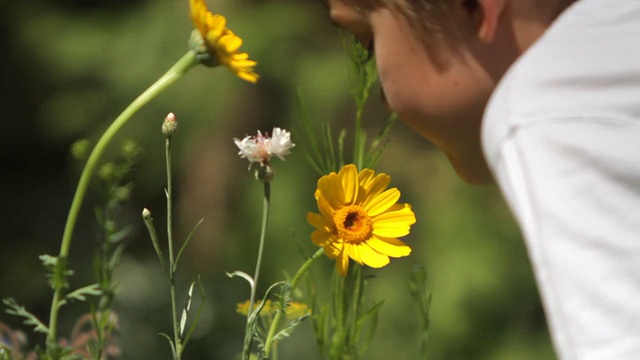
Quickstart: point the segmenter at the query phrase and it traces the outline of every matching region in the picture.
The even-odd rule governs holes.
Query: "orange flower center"
[[[362,207],[355,205],[349,205],[336,211],[333,216],[337,232],[340,238],[344,241],[352,243],[358,243],[370,239],[372,231],[372,220]]]

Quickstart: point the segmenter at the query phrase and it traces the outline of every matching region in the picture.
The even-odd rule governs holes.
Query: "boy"
[[[373,52],[388,105],[411,127],[443,150],[462,179],[473,184],[497,180],[523,231],[540,290],[554,343],[560,359],[640,359],[640,0],[326,0],[332,20]]]

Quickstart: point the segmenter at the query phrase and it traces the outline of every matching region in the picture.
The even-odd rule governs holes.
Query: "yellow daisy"
[[[190,0],[191,17],[196,28],[194,32],[196,35],[196,39],[192,39],[194,47],[198,48],[197,52],[206,58],[199,58],[205,65],[214,66],[221,64],[225,66],[232,72],[242,79],[254,83],[258,80],[259,76],[253,69],[258,62],[249,59],[248,53],[238,51],[243,40],[226,27],[226,21],[225,17],[219,14],[214,14],[209,11],[204,0]]]
[[[383,173],[376,175],[372,169],[365,169],[358,173],[356,166],[352,164],[344,166],[338,173],[333,172],[319,179],[315,196],[320,213],[307,213],[307,220],[316,229],[311,236],[313,243],[324,248],[326,256],[335,260],[338,273],[346,277],[350,258],[359,263],[375,268],[383,267],[389,263],[389,257],[403,257],[410,254],[412,248],[396,238],[409,234],[411,225],[415,223],[416,219],[410,205],[397,203],[401,192],[396,188],[386,189],[390,182],[390,177]]]

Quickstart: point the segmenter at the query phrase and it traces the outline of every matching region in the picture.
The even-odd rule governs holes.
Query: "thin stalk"
[[[324,254],[324,248],[319,248],[310,258],[306,260],[297,272],[291,282],[290,292],[293,293],[302,277],[313,263]],[[265,344],[265,356],[268,358],[271,351],[274,339],[281,322],[284,311],[280,307],[277,312],[271,325]],[[281,301],[285,301],[282,298]]]
[[[354,131],[354,155],[353,160],[356,165],[358,169],[362,169],[363,157],[364,144],[360,144],[363,142],[362,135],[362,114],[363,108],[359,103],[356,111]]]
[[[268,220],[269,215],[270,201],[270,186],[269,182],[264,182],[264,190],[263,213],[260,238],[259,243],[258,255],[256,265],[256,267],[253,279],[254,281],[251,291],[250,302],[247,319],[251,316],[255,302],[256,290],[257,288],[263,254],[266,232],[266,228]]]
[[[173,328],[175,351],[174,358],[179,360],[181,358],[182,346],[179,333],[179,325],[177,315],[177,307],[175,283],[175,271],[176,271],[173,247],[172,213],[172,172],[171,149],[171,136],[167,135],[165,143],[166,166],[167,178],[167,187],[166,191],[167,203],[167,234],[169,265],[169,279],[170,285],[171,307]]]
[[[90,155],[80,177],[68,215],[61,243],[58,259],[58,263],[63,265],[56,267],[56,278],[63,279],[66,268],[66,263],[77,218],[92,175],[99,161],[107,146],[116,134],[136,112],[190,70],[198,61],[194,52],[189,51],[161,77],[130,104],[114,121],[107,129],[97,143]],[[59,281],[55,288],[50,311],[48,342],[55,344],[57,336],[58,311],[61,305],[63,287]]]

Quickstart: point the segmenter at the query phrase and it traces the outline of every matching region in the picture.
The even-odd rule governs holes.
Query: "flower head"
[[[253,69],[257,63],[249,58],[248,54],[244,52],[240,52],[239,49],[243,40],[226,27],[226,21],[225,17],[219,14],[214,14],[209,11],[204,0],[190,0],[190,15],[196,29],[192,35],[191,43],[198,54],[201,62],[209,66],[224,65],[232,72],[242,79],[253,83],[257,82],[259,76]]]
[[[241,158],[245,158],[251,163],[258,163],[262,165],[267,165],[272,156],[276,156],[284,161],[284,156],[290,154],[290,149],[296,145],[291,142],[291,133],[275,126],[270,137],[267,133],[263,135],[259,130],[256,136],[247,136],[241,140],[234,137],[234,142],[240,150],[238,154]]]
[[[346,277],[349,265],[349,259],[374,268],[379,268],[388,264],[391,258],[403,257],[410,254],[411,248],[397,238],[409,234],[411,225],[415,223],[416,219],[410,205],[397,203],[401,193],[396,188],[386,189],[390,182],[390,177],[383,173],[376,175],[372,169],[365,169],[358,173],[355,164],[345,165],[338,173],[333,172],[319,179],[315,196],[320,213],[307,213],[307,220],[316,229],[311,236],[313,243],[324,248],[326,256],[335,260],[338,273]]]

